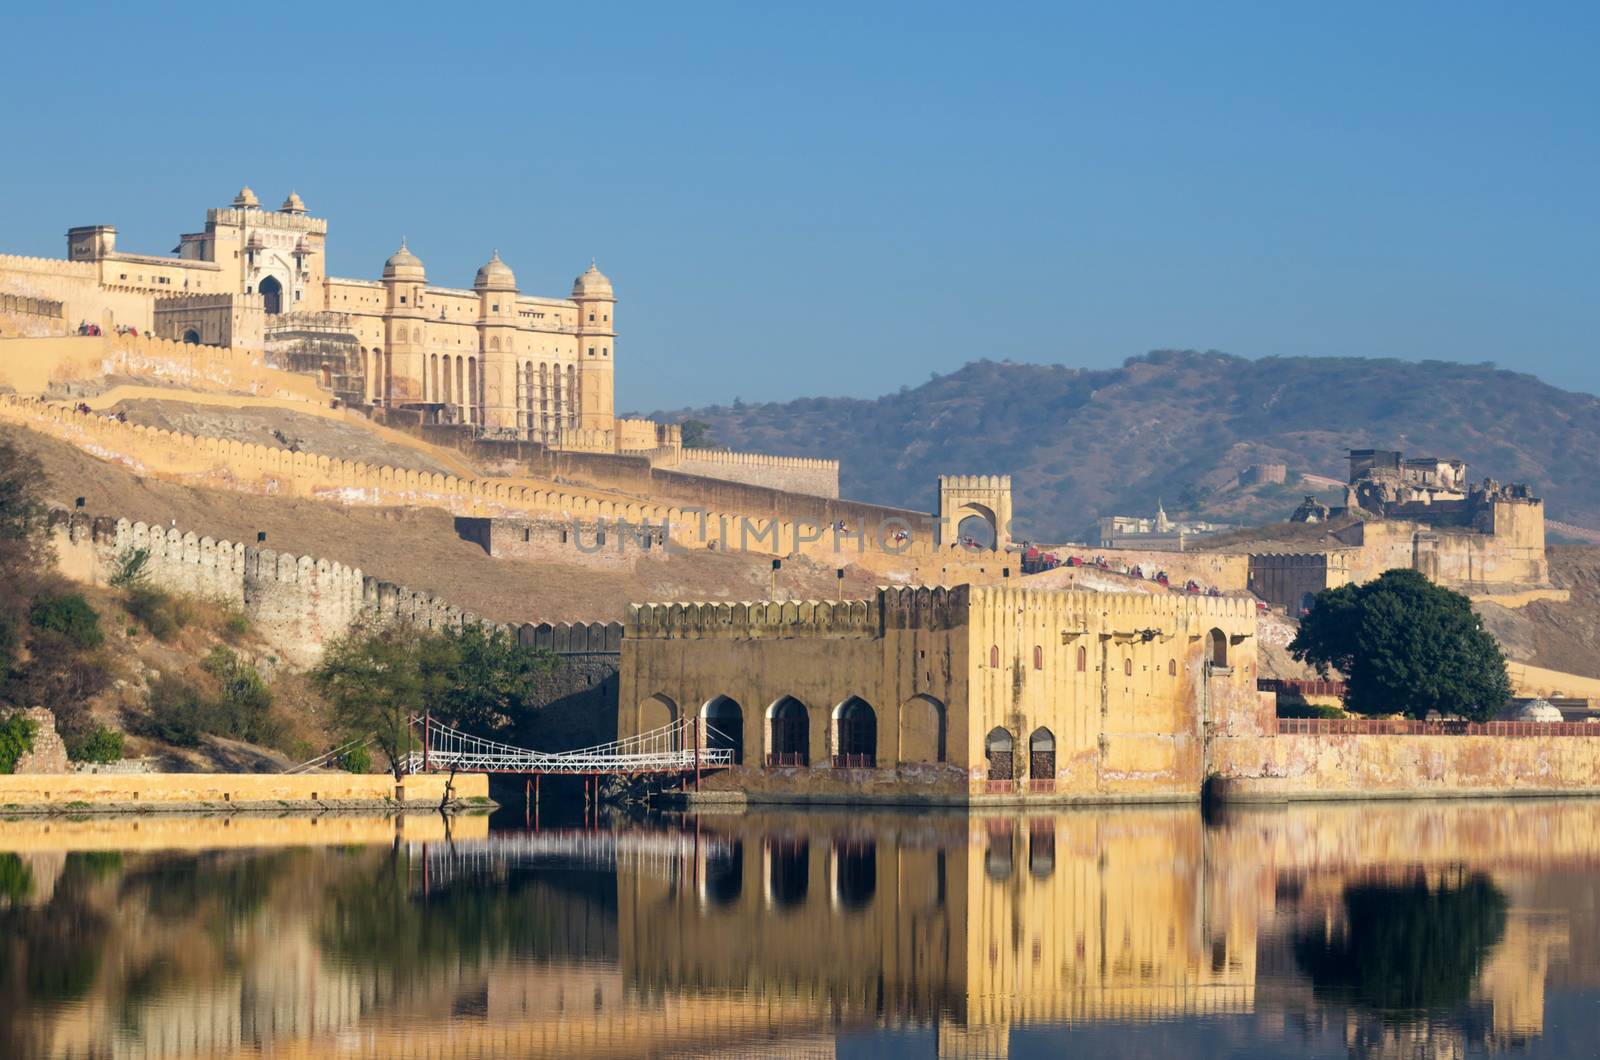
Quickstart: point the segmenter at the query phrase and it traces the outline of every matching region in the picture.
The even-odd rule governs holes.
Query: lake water
[[[1232,811],[1205,820],[1195,807],[1096,810],[1017,816],[812,812],[613,820],[594,830],[515,818],[164,818],[0,821],[0,1057],[280,1056],[1175,1057],[1452,1057],[1500,1052],[1566,1058],[1600,1053],[1600,803],[1512,801],[1318,806]]]

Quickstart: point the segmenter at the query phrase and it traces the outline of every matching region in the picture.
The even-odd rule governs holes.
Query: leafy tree
[[[211,707],[201,690],[193,685],[176,677],[165,675],[150,687],[148,695],[148,722],[150,734],[172,745],[183,747],[192,747],[198,745],[200,738],[208,729],[208,717]]]
[[[514,726],[517,714],[536,695],[539,680],[553,669],[556,661],[554,654],[522,645],[514,634],[506,630],[473,624],[443,632],[443,643],[430,657],[445,669],[441,680],[434,684],[435,692],[424,706],[440,719],[467,731],[486,736],[503,734]]]
[[[14,714],[0,721],[0,774],[9,774],[13,772],[17,760],[32,750],[37,727],[33,721],[19,714]]]
[[[698,448],[709,448],[712,444],[712,425],[706,421],[694,418],[682,420],[680,424],[682,446],[689,449]]]
[[[1421,875],[1405,885],[1353,885],[1343,892],[1344,929],[1332,934],[1321,928],[1299,935],[1293,944],[1296,963],[1309,976],[1318,999],[1354,1002],[1388,1014],[1453,1008],[1468,1001],[1487,957],[1503,934],[1508,900],[1487,875],[1479,874],[1433,887]]]
[[[46,512],[42,498],[46,478],[38,459],[7,441],[0,441],[0,588],[0,672],[0,682],[10,674],[23,634],[23,610],[31,597],[41,571],[47,569]]]
[[[108,763],[118,761],[123,757],[124,743],[124,733],[103,725],[98,725],[80,738],[66,741],[68,756],[74,761],[97,763]]]
[[[226,647],[218,646],[204,660],[201,667],[219,683],[219,694],[211,714],[209,731],[257,743],[274,743],[281,735],[280,727],[271,719],[272,694],[254,666]]]
[[[423,710],[439,696],[449,660],[441,658],[445,639],[396,622],[376,629],[357,628],[328,647],[320,663],[310,672],[313,684],[329,702],[335,727],[346,737],[371,736],[388,759],[398,784],[403,776],[403,755],[412,750],[411,716]]]
[[[1295,658],[1313,665],[1324,678],[1334,668],[1346,676],[1345,708],[1362,714],[1402,713],[1420,719],[1430,711],[1464,715],[1478,722],[1492,716],[1511,696],[1503,652],[1462,594],[1432,584],[1416,570],[1391,570],[1364,585],[1348,585],[1320,592],[1289,648]]]
[[[91,649],[100,646],[104,639],[99,623],[99,615],[80,592],[60,595],[42,593],[34,599],[29,614],[30,623],[33,627],[60,633],[81,647]]]

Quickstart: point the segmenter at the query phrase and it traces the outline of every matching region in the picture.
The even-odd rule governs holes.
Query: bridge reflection
[[[57,1056],[344,1055],[830,1055],[839,1029],[921,1026],[943,1056],[1003,1056],[1015,1029],[1076,1029],[1107,1021],[1254,1019],[1256,1033],[1343,1035],[1353,1055],[1379,1055],[1525,1043],[1543,1032],[1545,988],[1600,986],[1600,908],[1591,879],[1600,860],[1600,804],[1507,804],[1308,808],[1244,813],[1207,825],[1193,809],[1149,809],[1006,817],[808,813],[687,818],[598,832],[489,833],[422,825],[279,822],[259,827],[248,846],[205,846],[205,825],[0,823],[0,1054]],[[1375,912],[1448,929],[1374,941]],[[1378,982],[1350,954],[1377,945],[1397,946]],[[1404,982],[1405,969],[1427,968],[1427,983]]]

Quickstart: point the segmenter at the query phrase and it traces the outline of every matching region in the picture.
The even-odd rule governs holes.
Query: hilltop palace
[[[557,448],[596,451],[651,448],[663,441],[645,421],[626,421],[621,430],[614,416],[615,297],[611,281],[592,264],[575,281],[567,298],[521,294],[512,270],[495,251],[478,271],[470,290],[430,285],[422,261],[401,242],[375,281],[326,275],[327,220],[310,216],[299,194],[291,193],[277,211],[266,210],[247,186],[227,206],[207,209],[204,230],[180,235],[175,257],[130,253],[118,248],[113,225],[70,228],[66,260],[0,256],[0,288],[12,295],[59,301],[68,327],[125,328],[177,341],[266,351],[279,366],[319,374],[324,385],[349,404],[419,411],[427,422],[471,424],[480,434],[537,441]]]

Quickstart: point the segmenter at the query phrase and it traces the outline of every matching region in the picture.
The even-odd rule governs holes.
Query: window
[[[1131,658],[1126,658],[1124,661],[1124,668],[1125,676],[1132,676],[1133,670],[1133,663]]]
[[[991,646],[990,653],[990,661],[989,665],[993,668],[998,668],[999,664],[999,651],[997,646]]]
[[[407,296],[403,295],[399,295],[399,304],[407,304]]]
[[[603,346],[602,351],[602,357],[609,357],[609,348],[604,348]]]
[[[1033,668],[1036,670],[1043,670],[1043,652],[1041,646],[1035,645],[1033,651]]]
[[[1086,672],[1087,668],[1087,651],[1085,646],[1079,646],[1076,655],[1076,668],[1078,672]]]
[[[594,322],[596,318],[594,312],[590,312],[587,319],[591,322]]]
[[[595,356],[595,347],[588,347],[588,356],[593,357]]]
[[[493,304],[491,307],[491,311],[497,313],[500,311],[500,306],[497,304]]]
[[[1168,666],[1168,672],[1169,676],[1176,676],[1177,670],[1176,659],[1169,659]]]

